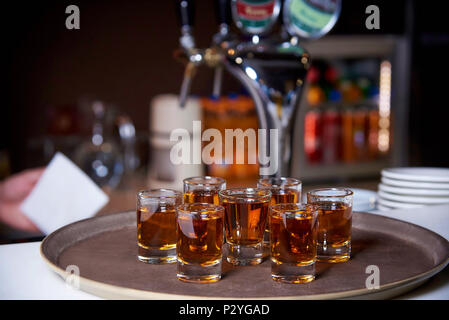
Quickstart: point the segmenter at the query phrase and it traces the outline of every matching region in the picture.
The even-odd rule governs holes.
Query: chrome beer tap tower
[[[319,38],[331,30],[337,21],[340,13],[341,0],[216,0],[219,25],[219,30],[213,37],[211,47],[204,49],[196,48],[192,30],[193,26],[194,6],[193,0],[177,0],[177,6],[181,27],[180,48],[175,52],[175,56],[186,64],[180,95],[180,104],[183,108],[190,91],[190,84],[199,65],[206,65],[215,69],[213,89],[213,95],[219,95],[223,70],[227,71],[239,81],[248,92],[254,101],[259,122],[259,128],[266,130],[265,148],[277,155],[272,161],[277,161],[277,171],[266,175],[283,176],[290,176],[290,167],[292,155],[292,138],[295,116],[302,93],[307,72],[310,65],[310,55],[300,44],[300,40],[310,40]],[[277,139],[270,143],[271,128],[277,130]],[[235,24],[239,32],[231,32],[231,21]]]

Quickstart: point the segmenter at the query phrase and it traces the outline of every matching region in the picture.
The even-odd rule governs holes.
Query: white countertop
[[[66,284],[62,279],[48,268],[40,256],[40,242],[32,242],[30,243],[0,245],[0,299],[4,300],[9,299],[101,299],[90,294],[74,289]],[[420,225],[438,233],[449,240],[449,204],[410,210],[397,210],[386,212],[374,212],[374,213],[406,221]],[[420,287],[398,298],[399,299],[449,299],[449,266]]]

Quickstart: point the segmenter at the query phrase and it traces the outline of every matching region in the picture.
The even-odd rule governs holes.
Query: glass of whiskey
[[[184,190],[184,203],[209,203],[219,205],[219,199],[218,192],[226,188],[226,181],[222,178],[218,177],[206,176],[200,177],[193,177],[187,178],[183,180]]]
[[[137,197],[137,232],[138,258],[140,261],[152,264],[159,264],[172,263],[176,262],[176,207],[182,203],[182,193],[174,190],[166,189],[155,189],[151,190],[146,190],[138,192]]]
[[[325,188],[313,190],[307,193],[307,203],[318,206],[318,222],[317,245],[317,257],[318,261],[334,263],[349,261],[351,253],[352,214],[353,194],[351,190],[344,188]]]
[[[220,191],[219,194],[221,204],[225,209],[225,232],[228,249],[227,261],[234,265],[255,265],[263,262],[263,239],[271,196],[271,191],[265,189],[251,188],[237,188],[235,189],[228,189]]]
[[[187,203],[177,207],[177,241],[176,245],[177,255],[177,279],[188,282],[207,283],[215,282],[221,280],[222,270],[222,253],[223,241],[224,219],[224,209],[222,206],[205,203]]]
[[[271,190],[272,196],[270,204],[271,205],[283,203],[298,203],[302,202],[302,182],[296,178],[282,177],[270,177],[266,178],[262,178],[258,180],[257,185],[258,188],[267,189]],[[270,226],[270,215],[268,215],[264,238],[264,245],[269,248]]]
[[[290,283],[306,283],[315,280],[315,265],[317,253],[317,218],[318,214],[316,206],[298,203],[297,204],[288,203],[284,204],[278,204],[270,206],[271,227],[270,232],[271,266],[272,279],[276,281]]]

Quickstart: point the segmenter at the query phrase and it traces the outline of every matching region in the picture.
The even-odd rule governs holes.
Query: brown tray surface
[[[274,282],[271,277],[269,260],[257,266],[242,266],[234,267],[226,262],[223,263],[223,277],[221,281],[209,284],[198,284],[181,282],[176,277],[176,264],[166,265],[152,265],[139,262],[136,257],[137,252],[136,239],[136,220],[135,212],[128,212],[84,220],[67,226],[49,235],[43,242],[41,248],[42,255],[55,271],[64,276],[64,271],[68,265],[75,265],[79,267],[81,279],[95,280],[89,283],[89,291],[94,292],[92,285],[100,284],[114,285],[101,288],[99,295],[112,288],[115,294],[105,296],[160,298],[282,298],[336,298],[356,296],[372,293],[374,290],[367,290],[365,284],[367,278],[366,267],[374,264],[380,268],[380,291],[427,278],[441,270],[448,263],[449,251],[449,241],[426,229],[401,221],[367,213],[354,213],[352,246],[354,251],[351,260],[345,263],[335,264],[317,263],[317,277],[315,281],[305,284],[289,284]],[[124,288],[139,290],[143,292],[128,291]]]

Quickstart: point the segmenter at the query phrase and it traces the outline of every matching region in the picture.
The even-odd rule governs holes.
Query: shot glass
[[[264,189],[268,189],[272,192],[272,197],[270,203],[271,205],[283,203],[298,203],[302,202],[302,182],[296,178],[280,177],[271,177],[267,178],[262,178],[258,180],[257,187]],[[264,245],[269,248],[270,240],[270,215],[268,215],[267,224],[265,230],[264,241]]]
[[[177,278],[182,281],[191,282],[208,283],[215,282],[221,279],[222,271],[222,253],[223,241],[224,219],[224,209],[222,206],[205,203],[189,203],[177,207]]]
[[[154,189],[152,190],[146,190],[138,192],[137,199],[137,232],[138,258],[140,261],[152,264],[159,264],[172,263],[176,262],[176,213],[175,208],[182,203],[182,193],[174,190],[166,189]]]
[[[184,188],[184,203],[209,203],[219,205],[219,199],[218,192],[226,188],[226,182],[223,178],[208,176],[204,176],[200,177],[193,177],[187,178],[183,180]]]
[[[228,189],[220,191],[219,194],[221,204],[225,209],[225,232],[228,249],[227,261],[234,265],[254,265],[263,262],[263,239],[269,205],[271,198],[271,191],[257,188],[238,188],[236,189]]]
[[[351,190],[344,188],[326,188],[313,190],[307,193],[307,202],[318,207],[318,225],[317,248],[317,257],[318,261],[336,263],[350,260],[351,250],[352,215],[353,193]]]
[[[317,253],[317,218],[318,214],[316,206],[298,203],[296,204],[289,203],[287,204],[278,204],[270,206],[271,227],[270,232],[271,254],[271,267],[272,279],[276,281],[290,283],[306,283],[315,279],[315,265]]]

